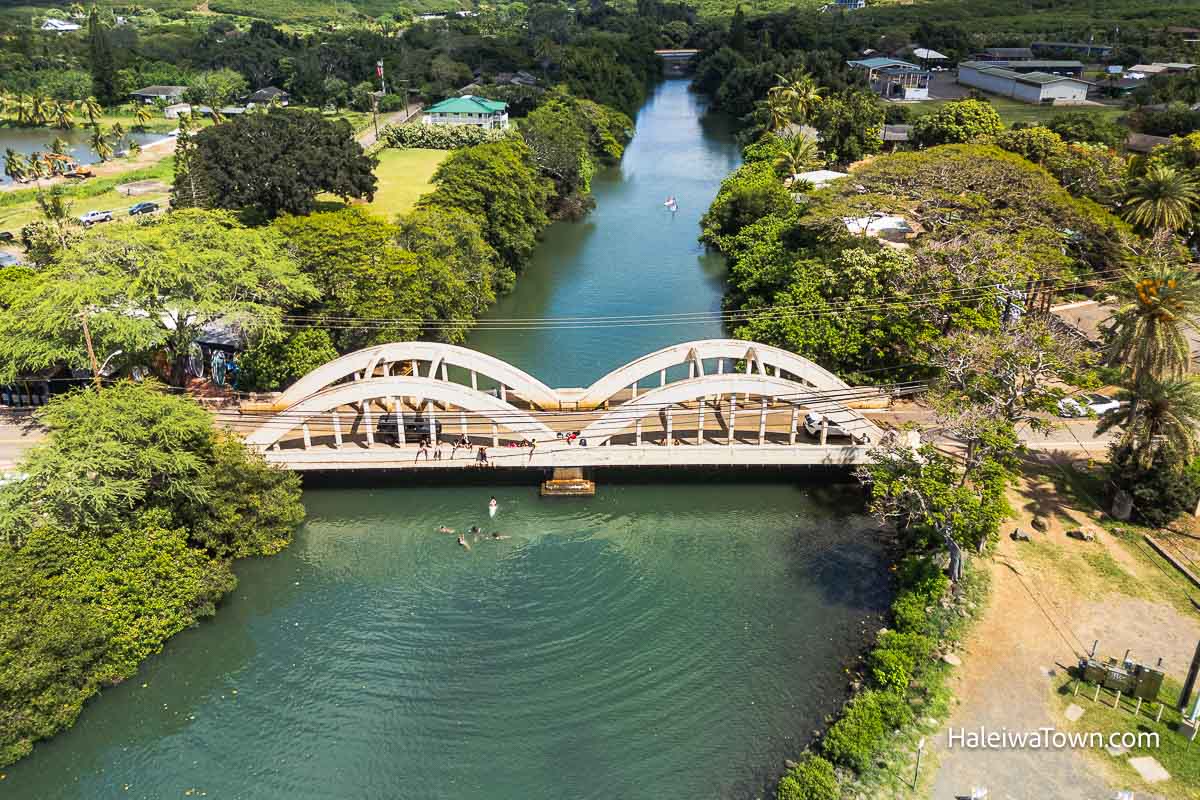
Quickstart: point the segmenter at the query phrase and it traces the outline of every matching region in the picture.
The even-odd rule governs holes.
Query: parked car
[[[153,213],[159,210],[159,206],[156,202],[144,201],[136,204],[129,208],[128,213],[131,216]]]
[[[8,253],[0,252],[0,267],[16,266],[22,263],[19,257]]]
[[[0,242],[11,242],[15,240],[15,236],[12,232],[8,231],[0,231]]]
[[[405,414],[399,415],[403,421],[405,440],[409,442],[414,442],[424,438],[433,438],[432,430],[436,431],[437,436],[441,436],[443,427],[440,421],[434,419],[432,428],[428,417]],[[399,440],[396,415],[388,413],[381,416],[377,424],[376,435],[377,440],[386,443],[398,443]]]
[[[1061,417],[1076,417],[1101,416],[1118,410],[1124,405],[1121,401],[1096,393],[1090,393],[1062,399],[1057,404],[1058,412]]]
[[[112,221],[112,211],[97,211],[89,211],[78,218],[83,225],[88,226],[98,223]]]
[[[825,415],[814,411],[809,411],[804,418],[804,426],[809,435],[816,437],[820,436],[823,423],[828,419]],[[828,420],[827,425],[827,437],[852,437],[851,432],[834,422]]]

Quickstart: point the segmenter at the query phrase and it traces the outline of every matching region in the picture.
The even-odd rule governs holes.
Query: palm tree
[[[1197,439],[1197,429],[1200,424],[1200,381],[1194,378],[1162,381],[1147,379],[1126,389],[1120,397],[1132,401],[1133,410],[1127,416],[1107,415],[1097,427],[1098,432],[1104,433],[1119,425],[1125,429],[1125,441],[1144,468],[1149,469],[1160,449],[1166,449],[1174,463],[1187,463],[1200,449]]]
[[[774,96],[779,98],[793,110],[794,116],[798,121],[805,121],[821,100],[821,91],[815,80],[806,72],[802,70],[795,70],[788,77],[777,73],[776,78],[780,83],[768,90],[768,97]]]
[[[102,162],[108,161],[113,156],[113,149],[106,133],[100,124],[94,125],[90,143],[91,148]]]
[[[28,177],[28,161],[24,155],[10,148],[6,148],[5,152],[4,171],[6,175],[16,182],[24,182]]]
[[[1144,231],[1168,230],[1175,231],[1191,227],[1193,213],[1200,202],[1200,188],[1188,174],[1169,166],[1156,164],[1149,167],[1144,175],[1132,181],[1128,187],[1121,214],[1124,219]]]
[[[787,139],[786,148],[776,157],[775,164],[777,173],[785,177],[789,177],[808,171],[821,163],[821,155],[814,140],[808,136],[798,133]]]
[[[52,113],[52,102],[47,96],[38,94],[31,97],[30,118],[33,123],[37,125],[45,125],[49,120]]]
[[[1154,258],[1145,268],[1128,272],[1122,281],[1113,287],[1122,302],[1111,317],[1113,334],[1108,359],[1110,366],[1125,366],[1132,384],[1136,385],[1145,380],[1166,380],[1182,378],[1189,370],[1190,346],[1186,336],[1186,329],[1200,330],[1200,283],[1182,264],[1161,254]]]
[[[33,98],[29,95],[19,95],[16,100],[16,104],[15,108],[18,123],[24,125],[32,124],[33,118],[32,114],[33,110]]]
[[[765,106],[768,117],[768,126],[769,130],[777,132],[788,128],[795,120],[795,109],[787,100],[780,96],[768,96],[766,101]]]
[[[56,102],[53,107],[53,114],[56,126],[64,130],[68,130],[74,126],[74,103],[69,100],[64,102]]]
[[[103,114],[103,108],[94,96],[89,96],[82,101],[82,109],[91,125],[96,125],[98,120]]]
[[[147,123],[151,120],[152,115],[147,105],[140,103],[134,107],[134,115],[137,128],[144,128]]]

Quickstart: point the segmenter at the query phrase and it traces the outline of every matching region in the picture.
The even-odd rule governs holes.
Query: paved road
[[[27,412],[0,409],[0,472],[11,470],[30,447],[45,438],[42,430],[31,424],[31,414]]]
[[[378,116],[378,129],[381,133],[388,124],[400,124],[421,111],[423,107],[421,103],[411,103],[406,109]],[[369,150],[377,141],[375,124],[370,124],[363,132],[358,135],[357,140],[364,150]]]

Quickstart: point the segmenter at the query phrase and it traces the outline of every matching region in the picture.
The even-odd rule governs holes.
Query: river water
[[[655,484],[602,479],[596,498],[540,500],[535,486],[497,483],[435,487],[378,481],[349,488],[307,486],[308,520],[284,554],[238,565],[240,584],[213,620],[174,638],[131,679],[90,703],[76,725],[9,769],[0,796],[43,800],[177,797],[321,799],[524,800],[754,797],[843,697],[844,669],[888,602],[883,553],[854,487],[726,474]],[[721,272],[695,245],[697,219],[737,156],[728,131],[677,81],[661,85],[638,117],[638,133],[621,167],[595,179],[598,208],[586,223],[553,225],[538,259],[494,316],[561,316],[717,308]],[[471,343],[532,370],[553,385],[583,385],[605,370],[664,344],[720,331],[689,326],[514,335],[492,330]],[[469,551],[435,529],[476,525],[509,538],[470,540]],[[659,214],[666,193],[680,198],[677,216]],[[500,499],[494,520],[485,508],[490,494]]]
[[[35,151],[46,153],[50,151],[53,141],[60,137],[68,143],[67,153],[79,163],[85,165],[98,163],[99,157],[90,149],[91,131],[83,127],[77,127],[69,130],[31,128],[0,128],[0,156],[9,148],[26,156]],[[148,133],[127,133],[124,140],[125,146],[134,141],[143,146],[162,140],[165,135]],[[0,184],[10,183],[11,179],[0,170]]]

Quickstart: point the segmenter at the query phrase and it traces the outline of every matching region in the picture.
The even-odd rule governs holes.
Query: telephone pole
[[[87,351],[94,377],[94,381],[98,391],[101,387],[101,381],[100,368],[95,353],[88,323],[88,313],[85,308],[80,314]]]

